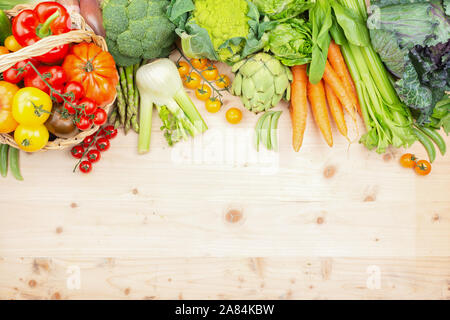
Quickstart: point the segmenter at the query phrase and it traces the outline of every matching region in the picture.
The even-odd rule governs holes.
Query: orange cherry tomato
[[[89,98],[95,101],[101,108],[111,102],[115,98],[116,92],[116,86],[119,80],[114,59],[111,54],[103,50],[93,43],[83,42],[72,47],[70,54],[67,55],[62,66],[67,74],[68,81],[75,81],[81,83],[85,91],[85,97]]]
[[[424,176],[429,174],[431,170],[431,165],[428,161],[424,160],[419,160],[414,168],[415,172],[420,175]]]
[[[206,80],[211,81],[215,81],[218,77],[218,70],[216,66],[215,67],[212,63],[202,72],[203,78],[204,76]]]
[[[198,59],[192,58],[190,61],[193,67],[199,70],[201,70],[205,68],[208,62],[208,60],[204,58]]]
[[[177,65],[178,71],[179,73],[182,78],[186,76],[190,71],[190,65],[185,61],[180,61],[176,63],[178,64]]]
[[[231,108],[227,110],[226,114],[226,118],[229,123],[234,124],[238,124],[242,119],[242,112],[237,108]]]
[[[195,89],[199,87],[201,83],[201,78],[199,74],[195,72],[192,72],[185,76],[184,82],[186,87],[190,89]]]
[[[2,55],[10,53],[10,52],[6,47],[2,46],[0,46],[0,55]]]
[[[0,133],[9,133],[15,130],[19,124],[14,118],[12,113],[13,99],[15,95],[20,88],[14,84],[4,81],[0,81]]]
[[[407,154],[402,155],[400,159],[400,163],[403,167],[408,168],[413,168],[416,166],[416,162],[417,158],[413,154],[409,153],[405,153]]]
[[[228,88],[230,84],[230,80],[228,76],[224,74],[220,74],[216,81],[215,82],[217,87],[222,89],[227,88]]]
[[[215,113],[219,111],[221,109],[222,103],[219,99],[215,98],[211,98],[206,101],[205,106],[206,110],[211,113]]]
[[[211,89],[208,85],[204,84],[203,84],[195,90],[195,94],[198,99],[202,101],[205,101],[209,99],[211,95]]]
[[[5,47],[10,51],[15,52],[21,49],[22,49],[22,47],[17,41],[13,35],[11,35],[7,37],[4,42]]]

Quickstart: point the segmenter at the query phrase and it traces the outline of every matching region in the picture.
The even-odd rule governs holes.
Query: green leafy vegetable
[[[260,12],[268,17],[273,20],[280,20],[280,21],[292,18],[298,17],[298,15],[310,9],[313,5],[312,1],[302,0],[251,0],[258,8]]]
[[[311,61],[312,49],[311,26],[310,24],[302,19],[295,18],[286,20],[278,24],[274,29],[269,32],[269,41],[266,48],[270,50],[276,58],[280,60],[284,65],[289,66],[302,65]]]

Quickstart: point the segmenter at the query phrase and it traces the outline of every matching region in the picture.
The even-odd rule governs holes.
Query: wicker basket
[[[56,46],[70,43],[93,42],[107,52],[107,46],[105,40],[100,36],[96,35],[79,14],[72,12],[71,17],[73,29],[77,29],[64,34],[47,37],[32,45],[21,49],[15,52],[0,56],[0,73],[11,67],[16,63],[29,58],[42,55],[46,53]],[[94,133],[98,130],[98,126],[94,126],[89,130],[80,132],[79,134],[69,139],[57,138],[53,141],[49,141],[48,144],[40,151],[63,149],[77,144],[86,137]],[[19,148],[11,134],[0,134],[0,143]],[[21,10],[28,9],[32,9],[34,5],[19,5],[10,10],[5,13],[10,17],[15,17]],[[108,112],[114,101],[103,108]]]

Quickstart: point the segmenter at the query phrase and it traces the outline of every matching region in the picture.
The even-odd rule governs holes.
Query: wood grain
[[[252,135],[257,116],[245,111],[242,123],[234,127],[226,124],[224,113],[229,106],[242,106],[237,98],[226,96],[223,109],[217,115],[206,114],[202,103],[195,101],[210,128],[207,134],[172,149],[167,146],[159,130],[159,119],[154,116],[151,151],[142,157],[137,154],[137,135],[119,135],[89,176],[71,172],[75,162],[68,151],[21,155],[21,168],[26,181],[18,182],[10,176],[0,182],[0,299],[154,298],[189,299],[205,298],[286,299],[376,298],[448,299],[450,275],[450,207],[449,190],[450,158],[438,156],[429,177],[417,177],[413,171],[401,168],[397,161],[404,150],[390,150],[386,155],[379,155],[356,143],[350,145],[333,127],[335,147],[329,149],[309,116],[302,150],[296,154],[291,148],[291,125],[285,102],[276,108],[284,111],[279,124],[280,153],[255,153],[252,144]],[[70,265],[81,269],[81,289],[69,290],[66,285]],[[370,266],[380,269],[381,289],[369,289],[366,284]],[[411,150],[421,158],[427,157],[423,148],[416,144]]]

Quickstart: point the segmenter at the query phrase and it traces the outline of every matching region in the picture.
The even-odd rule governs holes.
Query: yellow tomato
[[[190,61],[193,67],[197,69],[197,70],[201,70],[205,68],[208,62],[208,60],[203,58],[198,59],[194,58],[190,60]]]
[[[5,47],[10,51],[13,52],[20,50],[22,47],[17,41],[13,35],[11,35],[7,37],[4,42]]]
[[[52,101],[49,95],[44,92],[43,91],[33,87],[27,87],[19,90],[14,97],[12,111],[14,119],[21,124],[28,125],[34,125],[43,124],[50,116],[52,108]]]
[[[0,55],[8,54],[9,52],[9,50],[5,47],[4,46],[0,46]]]
[[[185,86],[190,89],[195,89],[199,87],[201,83],[201,79],[200,75],[197,74],[199,73],[192,72],[185,76],[184,81]]]
[[[176,63],[178,64],[177,65],[178,71],[179,73],[182,78],[186,76],[190,71],[190,65],[185,61],[180,61]]]
[[[36,125],[24,125],[20,124],[16,129],[14,133],[14,138],[20,149],[29,152],[33,152],[37,151],[41,149],[48,143],[49,137],[49,133],[47,129],[44,124]]]
[[[204,76],[206,80],[211,81],[215,81],[218,77],[218,70],[216,66],[215,66],[211,63],[203,72],[202,70],[202,75]]]
[[[15,130],[18,124],[13,117],[12,113],[12,109],[13,101],[14,96],[19,89],[20,88],[15,85],[5,81],[0,81],[0,133],[9,133]]]
[[[205,106],[206,110],[211,113],[215,113],[219,111],[222,105],[221,101],[219,99],[215,98],[211,98],[206,101]]]
[[[227,110],[226,114],[226,118],[229,123],[234,124],[238,124],[242,119],[242,113],[239,109],[235,108],[231,108]]]
[[[228,76],[224,74],[221,74],[217,79],[215,83],[216,83],[217,87],[222,88],[220,89],[228,88],[230,84],[230,80]]]
[[[195,94],[198,99],[202,101],[205,101],[209,99],[211,95],[211,89],[208,85],[204,84],[203,84],[195,90]]]

